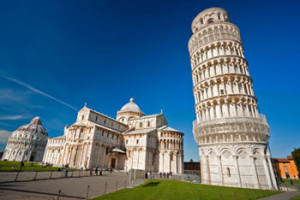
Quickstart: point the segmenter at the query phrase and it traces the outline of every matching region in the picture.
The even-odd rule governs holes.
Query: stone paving
[[[260,199],[263,200],[287,200],[291,199],[291,198],[296,196],[300,196],[300,191],[296,191],[292,192],[286,192],[275,195],[274,195]]]
[[[61,189],[60,199],[85,199],[88,194],[88,198],[90,198],[98,196],[118,190],[129,186],[128,179],[126,173],[118,172],[114,172],[111,174],[106,174],[102,176],[93,176],[73,178],[67,178],[51,179],[22,182],[0,183],[0,199],[57,199],[58,194]]]
[[[40,171],[36,172],[32,171],[26,171],[24,172],[0,172],[0,183],[7,182],[14,182],[17,178],[17,181],[27,181],[39,179],[59,178],[61,178],[65,177],[65,172],[53,171]],[[89,176],[90,171],[70,171],[67,173],[67,177],[74,177],[85,176]],[[102,172],[106,174],[110,172],[105,172]]]

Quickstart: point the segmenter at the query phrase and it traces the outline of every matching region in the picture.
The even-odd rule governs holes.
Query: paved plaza
[[[294,197],[299,196],[300,196],[300,191],[295,191],[291,192],[286,192],[271,196],[260,199],[262,200],[288,200]]]
[[[27,181],[4,183],[0,183],[0,199],[57,199],[60,190],[60,199],[84,199],[88,196],[90,198],[98,196],[118,190],[129,186],[128,180],[128,176],[124,173],[120,172],[114,172],[111,174],[107,173],[102,176],[93,176],[66,178],[49,179],[32,181]]]

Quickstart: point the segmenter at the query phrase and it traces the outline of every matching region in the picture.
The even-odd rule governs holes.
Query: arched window
[[[104,124],[106,124],[106,119],[104,119]]]
[[[209,18],[211,19],[208,19],[207,23],[209,24],[214,23],[214,22],[213,18]]]
[[[143,123],[141,121],[139,125],[141,127],[143,127]]]
[[[95,119],[96,123],[98,120],[98,116],[96,116]]]
[[[148,127],[150,127],[150,121],[148,121]]]
[[[106,154],[107,156],[109,152],[109,148],[107,146],[106,150]]]
[[[230,177],[231,177],[231,174],[230,169],[231,168],[227,167],[227,176]]]
[[[139,140],[137,138],[136,144],[139,144]]]
[[[84,120],[84,115],[82,115],[82,120]]]

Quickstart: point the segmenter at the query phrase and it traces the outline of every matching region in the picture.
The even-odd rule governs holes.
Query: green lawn
[[[294,185],[299,185],[300,187],[300,180],[292,180]],[[290,184],[290,179],[283,179],[282,178],[283,182]]]
[[[290,199],[291,200],[300,200],[300,196],[297,196]]]
[[[22,170],[25,171],[57,171],[58,169],[58,167],[47,167],[40,165],[36,163],[24,162],[24,166]],[[17,171],[21,169],[20,162],[16,161],[0,161],[0,171]],[[71,170],[73,169],[69,169],[67,170]]]
[[[114,192],[94,199],[99,200],[162,200],[199,200],[201,197],[201,200],[211,200],[215,199],[230,200],[246,200],[255,199],[279,193],[281,192],[277,191],[257,190],[238,188],[204,185],[186,182],[177,181],[169,180],[151,180],[137,187],[130,189],[125,189]]]

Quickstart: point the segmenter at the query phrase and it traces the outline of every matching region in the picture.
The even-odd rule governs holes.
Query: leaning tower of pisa
[[[269,127],[264,115],[258,113],[257,104],[257,99],[254,94],[252,84],[252,80],[248,71],[248,64],[243,53],[243,48],[238,27],[229,22],[229,15],[223,8],[210,8],[203,11],[196,16],[192,23],[192,30],[193,34],[189,41],[189,45],[190,59],[192,68],[193,90],[195,102],[196,119],[193,124],[193,131],[195,140],[198,144],[201,167],[201,175],[202,183],[208,184],[230,186],[255,188],[270,189],[277,189],[277,186],[273,170],[268,147],[269,131]]]

